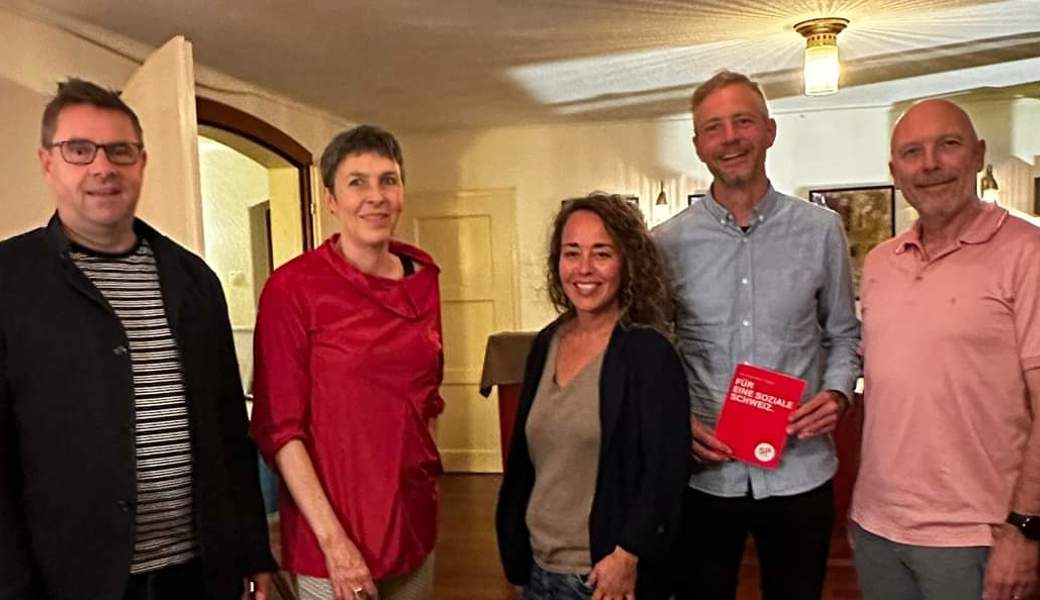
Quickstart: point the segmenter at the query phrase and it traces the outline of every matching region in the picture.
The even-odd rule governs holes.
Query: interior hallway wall
[[[298,180],[298,170],[293,167],[270,168],[267,173],[268,185],[270,192],[273,263],[275,268],[300,254],[300,250],[303,246]]]
[[[268,200],[271,195],[266,168],[243,154],[216,141],[204,139],[200,141],[200,167],[206,260],[221,280],[227,299],[232,327],[253,327],[256,315],[249,214],[250,207]]]
[[[230,147],[210,139],[200,139],[200,183],[201,187],[206,260],[221,281],[227,302],[241,378],[248,391],[252,375],[252,342],[256,314],[251,225],[249,215],[250,207],[268,200],[270,196],[267,170],[264,166]]]
[[[40,117],[47,102],[46,98],[8,80],[0,78],[0,114],[5,115],[0,121],[0,137],[10,142],[0,146],[0,159],[5,169],[5,187],[3,201],[3,208],[0,212],[0,240],[27,229],[42,226],[54,211],[54,206],[49,189],[41,173],[36,151],[40,144]]]

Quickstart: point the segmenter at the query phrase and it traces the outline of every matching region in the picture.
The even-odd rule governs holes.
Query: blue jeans
[[[521,600],[591,600],[593,591],[585,582],[585,576],[579,575],[554,573],[546,571],[535,563],[532,568],[530,580],[523,590]]]

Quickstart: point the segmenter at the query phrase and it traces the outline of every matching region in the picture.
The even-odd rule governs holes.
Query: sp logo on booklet
[[[765,442],[762,442],[755,446],[754,451],[755,457],[762,462],[770,462],[776,455],[776,450],[773,445]]]

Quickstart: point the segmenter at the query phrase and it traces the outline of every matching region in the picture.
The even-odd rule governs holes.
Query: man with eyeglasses
[[[245,408],[224,297],[218,280],[203,261],[134,217],[147,158],[138,117],[117,95],[83,80],[69,79],[44,111],[39,161],[56,203],[56,213],[46,226],[0,243],[0,599],[209,599],[266,598],[270,572],[276,568],[268,546],[267,527],[259,491],[255,448],[248,437]]]

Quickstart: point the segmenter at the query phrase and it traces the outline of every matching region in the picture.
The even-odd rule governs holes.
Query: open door
[[[144,132],[144,143],[148,157],[138,212],[140,217],[158,230],[199,255],[204,252],[198,154],[198,129],[196,114],[192,45],[183,36],[176,36],[150,55],[141,67],[132,75],[123,88],[122,97],[138,115]]]

